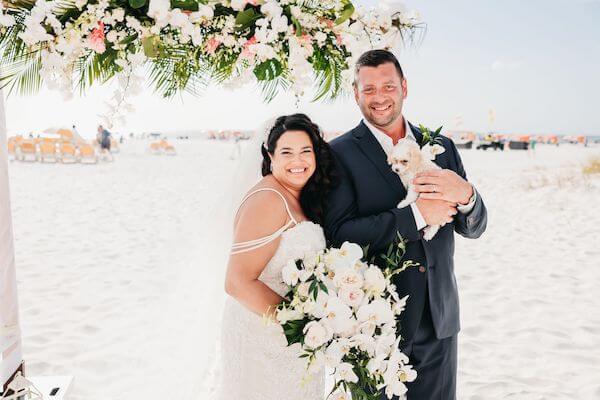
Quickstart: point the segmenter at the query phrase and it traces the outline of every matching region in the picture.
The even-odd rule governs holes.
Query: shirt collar
[[[390,154],[393,147],[393,140],[389,136],[379,129],[373,126],[370,122],[363,118],[364,123],[374,136],[381,146],[386,154],[386,156]],[[406,118],[403,117],[405,126],[405,138],[410,140],[417,141],[408,122]]]

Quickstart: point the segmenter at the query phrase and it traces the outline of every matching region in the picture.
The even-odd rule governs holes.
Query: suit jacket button
[[[427,269],[423,266],[420,266],[419,268],[419,272],[424,273],[426,270]]]

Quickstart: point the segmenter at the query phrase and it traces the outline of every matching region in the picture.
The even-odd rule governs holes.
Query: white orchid
[[[349,330],[354,326],[355,322],[354,318],[352,316],[352,310],[337,297],[332,295],[327,301],[325,308],[325,323],[336,333],[340,333]]]
[[[327,263],[335,269],[345,267],[349,268],[353,268],[358,261],[363,257],[363,251],[361,247],[356,244],[348,242],[344,242],[339,249],[334,249],[328,253],[327,258]]]
[[[356,383],[354,382],[358,382],[358,377],[353,370],[353,364],[343,362],[338,365],[335,370],[335,377],[337,381],[342,381]]]
[[[395,317],[390,304],[386,301],[382,299],[374,299],[371,303],[361,306],[356,313],[357,319],[360,322],[370,322],[379,325],[385,324],[393,321]]]

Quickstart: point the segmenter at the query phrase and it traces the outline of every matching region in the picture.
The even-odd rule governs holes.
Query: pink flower
[[[255,55],[256,53],[249,47],[257,42],[257,40],[255,36],[254,36],[248,40],[244,45],[243,49],[240,56],[243,59],[252,59]]]
[[[205,51],[209,54],[214,54],[214,53],[221,43],[222,42],[213,37],[208,40],[205,45]]]
[[[98,20],[98,27],[92,30],[91,34],[88,38],[88,44],[89,48],[101,54],[106,50],[105,43],[104,23]]]

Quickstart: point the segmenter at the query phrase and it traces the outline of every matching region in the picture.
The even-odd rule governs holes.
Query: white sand
[[[232,144],[198,141],[175,143],[179,153],[176,157],[147,155],[144,142],[126,143],[114,163],[91,166],[10,163],[10,170],[24,349],[29,374],[75,375],[72,399],[163,399],[170,381],[180,383],[199,394],[179,397],[205,399],[214,384],[207,375],[215,361],[215,328],[199,324],[203,318],[214,323],[220,306],[223,265],[205,257],[218,227],[206,225],[235,162],[228,159]],[[539,147],[534,158],[523,152],[504,153],[463,151],[463,158],[470,177],[484,197],[489,210],[488,232],[478,241],[458,240],[456,262],[461,297],[463,330],[459,337],[459,399],[600,399],[600,287],[599,238],[600,214],[596,209],[600,195],[600,176],[583,180],[580,163],[600,150],[564,147],[554,148]]]

